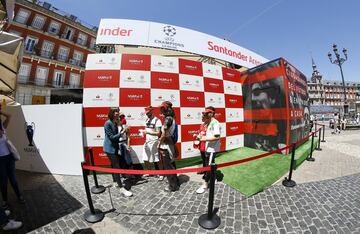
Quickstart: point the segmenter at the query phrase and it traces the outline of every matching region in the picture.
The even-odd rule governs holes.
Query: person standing
[[[218,152],[220,148],[220,125],[218,121],[214,117],[215,111],[211,108],[207,107],[203,113],[202,113],[205,125],[206,124],[207,124],[206,135],[201,137],[200,141],[206,142],[206,144],[205,161],[206,165],[209,165],[215,161],[216,152]],[[204,181],[202,185],[196,191],[196,193],[200,194],[204,193],[207,189],[208,187],[208,183],[210,179],[210,172],[206,172],[203,177]]]
[[[158,147],[161,160],[162,160],[163,164],[165,170],[176,170],[175,159],[177,155],[177,151],[175,147],[175,143],[173,137],[175,134],[176,129],[176,125],[174,117],[175,115],[173,110],[171,107],[172,103],[167,101],[162,103],[160,107],[161,113],[165,118],[163,126],[161,128],[161,135],[159,145]],[[168,185],[165,189],[166,192],[173,192],[179,190],[180,185],[179,180],[176,174],[167,174]]]
[[[159,166],[160,162],[159,153],[157,147],[159,143],[160,131],[162,124],[161,120],[154,115],[154,108],[151,106],[147,106],[145,109],[145,113],[147,116],[147,118],[145,122],[145,130],[140,131],[141,135],[145,135],[145,142],[143,150],[143,159],[145,166],[145,168],[149,169],[150,167],[150,163],[154,163],[155,170],[159,170],[160,168]],[[159,176],[159,180],[163,180],[164,176]]]
[[[4,209],[8,208],[8,201],[7,186],[9,181],[16,195],[19,202],[21,203],[25,203],[25,201],[21,194],[16,177],[15,170],[15,159],[10,150],[7,137],[5,131],[11,119],[11,115],[4,112],[0,109],[0,116],[4,116],[5,120],[0,122],[0,186],[3,202],[3,207]]]
[[[119,140],[122,135],[118,128],[119,122],[119,109],[110,109],[108,115],[108,119],[104,125],[105,137],[103,147],[104,152],[106,153],[111,163],[111,167],[121,169],[120,163],[119,148]],[[129,197],[133,195],[130,191],[123,187],[120,176],[117,172],[112,174],[114,180],[117,182],[118,187],[120,187],[120,191],[124,196]],[[129,187],[128,185],[124,187]],[[124,182],[127,183],[127,181]]]

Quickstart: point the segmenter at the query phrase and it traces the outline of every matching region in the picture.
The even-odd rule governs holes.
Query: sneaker
[[[179,190],[179,187],[178,187],[175,189],[170,189],[169,187],[165,187],[164,191],[167,192],[174,192]]]
[[[118,183],[117,182],[113,182],[113,187],[119,187]]]
[[[7,215],[8,217],[11,213],[10,210],[5,210],[6,217]]]
[[[15,230],[21,228],[23,224],[21,223],[23,222],[13,220],[9,220],[9,221],[4,227],[3,225],[3,230],[6,231]]]
[[[133,196],[132,192],[129,191],[122,187],[121,189],[120,187],[120,193],[124,195],[125,197],[129,197]]]
[[[202,194],[206,191],[208,187],[205,185],[201,185],[196,191],[197,194]]]
[[[158,181],[163,181],[164,180],[164,176],[159,176],[158,179]]]

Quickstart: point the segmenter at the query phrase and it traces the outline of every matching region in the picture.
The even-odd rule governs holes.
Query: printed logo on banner
[[[201,124],[202,122],[202,111],[204,111],[204,108],[182,108],[180,109],[182,118],[181,119],[181,124],[185,125],[190,124]]]
[[[203,92],[204,90],[204,88],[203,77],[198,76],[194,76],[190,75],[180,74],[179,77],[180,86],[180,90],[185,90]]]
[[[180,99],[181,107],[204,107],[205,105],[204,93],[202,92],[189,91],[185,91],[181,90],[180,93]]]
[[[93,107],[89,108],[83,108],[83,114],[84,112],[83,118],[84,116],[83,125],[86,127],[102,127],[107,120],[108,118],[109,107]]]
[[[125,115],[125,118],[129,126],[144,126],[147,118],[144,108],[140,107],[121,107],[121,113],[122,111]]]
[[[198,156],[200,155],[200,153],[198,149],[193,148],[193,143],[192,141],[188,142],[190,141],[186,142],[182,142],[181,145],[182,158],[188,158]]]
[[[104,128],[102,127],[88,127],[84,128],[85,136],[86,136],[84,139],[84,146],[103,146],[104,138],[105,138],[104,133]]]
[[[230,81],[224,80],[224,93],[227,94],[238,95],[242,95],[242,90],[241,83],[234,82]]]
[[[238,135],[236,136],[232,136],[226,137],[226,150],[230,150],[235,149],[241,147],[245,146],[244,145],[244,136],[242,135]]]
[[[154,28],[152,29],[154,30],[150,30],[149,37],[149,45],[152,46],[163,48],[178,50],[182,50],[186,47],[185,46],[182,42],[177,40],[177,36],[180,33],[177,27],[170,25],[163,24],[157,23],[152,23],[150,27]]]
[[[215,118],[220,122],[226,122],[225,108],[216,108],[215,114]]]
[[[120,69],[121,59],[121,54],[89,54],[87,57],[86,66],[86,70],[118,70]]]
[[[145,107],[149,105],[150,105],[150,89],[146,89],[128,88],[120,88],[120,107]]]
[[[121,66],[121,70],[143,70],[148,71],[150,70],[150,66],[151,56],[149,55],[128,54],[127,54],[123,54],[122,57]]]
[[[106,166],[110,165],[110,162],[106,154],[103,150],[103,147],[97,146],[99,147],[95,147],[91,146],[92,150],[93,148],[94,164],[97,166]],[[89,147],[84,147],[85,154],[85,158],[87,162],[90,162]]]
[[[200,124],[194,124],[192,125],[182,125],[181,128],[181,140],[182,142],[189,141],[193,141],[194,139],[194,134],[197,134],[200,126],[198,125]]]
[[[229,94],[225,94],[225,107],[228,108],[243,108],[243,97],[241,96],[233,95]]]
[[[204,90],[207,92],[224,93],[224,85],[223,80],[216,79],[210,78],[204,78]]]
[[[226,123],[220,123],[220,137],[223,138],[221,137],[226,137],[227,136],[226,127]]]
[[[85,71],[84,80],[84,88],[103,88],[101,87],[108,88],[117,88],[119,84],[119,71],[117,70],[100,70],[102,71],[96,70],[87,70]]]
[[[177,90],[173,90],[155,89],[151,89],[151,105],[154,107],[158,107],[161,103],[165,101],[169,101],[172,102],[174,108],[175,107],[180,107],[180,98],[179,91]]]
[[[141,129],[143,129],[146,127],[142,126],[132,126],[130,129],[130,133],[131,145],[144,145],[145,141],[145,136],[141,136],[139,133],[140,128]]]
[[[244,113],[242,108],[226,108],[226,122],[240,122],[244,120]]]
[[[118,107],[119,105],[119,89],[117,88],[85,88],[83,92],[83,106],[86,107]]]
[[[236,70],[223,67],[222,68],[223,79],[226,80],[230,81],[237,82],[241,83],[241,72],[240,72]]]
[[[224,94],[214,93],[205,92],[205,106],[212,106],[216,108],[224,108],[225,106]]]
[[[232,123],[226,123],[226,130],[227,136],[231,136],[244,134],[244,126],[243,122],[236,122]]]
[[[145,71],[125,70],[121,70],[120,73],[120,87],[123,88],[150,88],[150,71]]]
[[[184,74],[200,76],[203,76],[202,67],[202,63],[200,62],[188,60],[183,59],[179,59],[179,73]]]
[[[158,72],[151,72],[151,88],[166,89],[174,89],[178,90],[179,88],[179,74],[170,73]]]
[[[206,77],[218,79],[222,79],[223,78],[222,74],[222,70],[220,66],[212,65],[213,64],[202,63],[203,69],[203,76]]]
[[[152,55],[151,58],[151,71],[165,72],[174,73],[179,73],[179,67],[178,58],[173,58],[160,56]]]

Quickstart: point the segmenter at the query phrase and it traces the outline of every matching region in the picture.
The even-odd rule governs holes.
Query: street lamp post
[[[343,50],[342,50],[345,57],[346,58],[341,58],[337,48],[337,44],[333,44],[333,51],[335,55],[336,59],[334,60],[332,60],[332,55],[330,51],[328,54],[328,56],[331,63],[339,66],[341,73],[343,87],[344,97],[344,115],[347,115],[348,113],[348,105],[346,96],[346,92],[344,78],[343,74],[342,65],[347,59],[348,58],[347,53],[347,51],[344,47]]]

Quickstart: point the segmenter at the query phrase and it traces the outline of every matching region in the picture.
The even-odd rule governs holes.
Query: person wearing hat
[[[121,158],[120,159],[120,164],[122,168],[127,169],[132,168],[132,161],[130,153],[130,133],[129,129],[127,125],[127,122],[125,118],[125,114],[121,111],[119,114],[119,128],[121,135],[119,139],[119,148],[120,152],[119,153]]]
[[[160,131],[162,124],[161,120],[154,115],[154,108],[151,106],[147,106],[145,109],[145,113],[147,117],[146,121],[145,122],[145,130],[140,131],[140,134],[145,135],[146,139],[145,138],[145,143],[143,149],[143,159],[146,168],[150,168],[149,163],[154,163],[155,170],[159,170],[159,162],[160,160],[158,151],[157,146],[159,142]],[[163,180],[163,176],[159,176],[159,180]]]
[[[122,135],[118,128],[119,122],[119,112],[118,108],[111,108],[108,113],[108,119],[104,125],[105,137],[103,145],[103,149],[106,154],[111,162],[111,167],[117,169],[121,168],[120,164],[119,147],[119,140]],[[123,187],[119,173],[112,174],[114,180],[120,188],[120,191],[124,196],[129,197],[133,195],[132,192],[128,191],[129,185],[125,179],[125,188]]]
[[[177,157],[177,152],[174,140],[172,137],[176,131],[175,114],[172,108],[172,102],[166,101],[160,105],[161,114],[165,117],[163,126],[161,128],[161,135],[158,150],[159,148],[159,153],[165,170],[172,170],[176,169],[175,160],[176,155]],[[171,174],[166,176],[167,177],[169,186],[164,189],[168,192],[173,192],[179,190],[180,183],[178,178],[176,174]]]
[[[200,141],[206,143],[205,148],[205,165],[209,165],[214,162],[215,157],[220,148],[220,125],[218,121],[214,117],[215,113],[213,107],[207,107],[204,112],[202,112],[203,121],[207,126],[206,132],[205,136],[200,136]],[[210,172],[206,172],[203,177],[204,181],[202,185],[196,191],[196,193],[200,194],[204,193],[207,189],[208,187],[208,183],[210,179]]]

